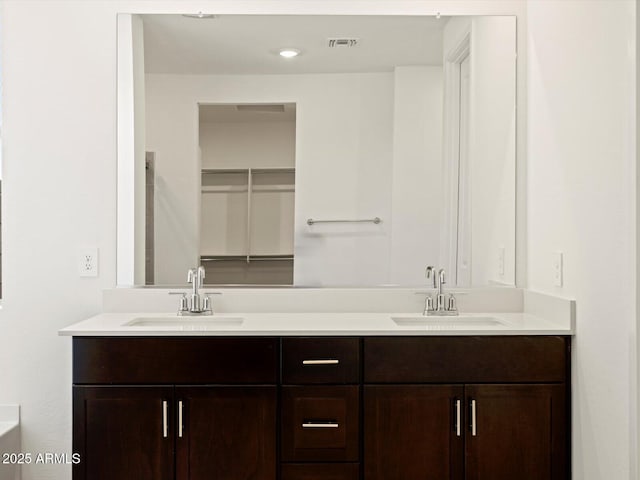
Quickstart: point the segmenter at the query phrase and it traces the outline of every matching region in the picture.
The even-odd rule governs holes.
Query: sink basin
[[[244,319],[240,317],[223,317],[215,316],[193,317],[142,317],[136,318],[124,325],[130,327],[169,327],[184,330],[210,330],[223,327],[239,326],[242,325]]]
[[[399,316],[391,317],[394,322],[399,326],[408,327],[425,327],[428,329],[453,329],[460,328],[489,327],[499,328],[507,326],[506,323],[496,318],[488,316],[464,316]]]

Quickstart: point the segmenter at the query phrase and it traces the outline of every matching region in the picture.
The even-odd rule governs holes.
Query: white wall
[[[122,211],[118,219],[118,231],[129,233],[125,235],[119,235],[118,244],[119,260],[128,267],[120,269],[119,284],[145,284],[145,176],[145,121],[144,40],[142,19],[137,16],[119,16],[117,24],[119,45],[117,77],[119,86],[117,99],[118,109],[122,113],[117,122],[118,134],[117,154],[121,158],[127,158],[132,160],[122,164],[118,171],[118,202],[132,207]]]
[[[388,254],[390,234],[390,178],[392,161],[393,78],[390,73],[356,75],[350,74],[336,76],[333,82],[328,75],[319,87],[330,95],[315,96],[313,103],[299,105],[297,121],[296,172],[296,191],[294,285],[359,285],[385,283],[388,273]],[[377,216],[384,220],[382,224],[330,224],[307,226],[306,219],[347,219],[372,218]],[[303,137],[303,127],[314,133],[309,137]]]
[[[393,284],[425,285],[425,270],[428,265],[438,265],[441,223],[442,195],[441,181],[442,175],[442,124],[443,84],[442,67],[399,67],[395,69],[394,87],[393,160],[392,195],[392,234],[389,266],[390,270],[389,282]]]
[[[201,150],[201,168],[295,168],[295,140],[296,126],[295,121],[262,122],[201,122],[199,129],[199,143]]]
[[[574,297],[577,301],[577,330],[573,350],[573,478],[583,480],[636,479],[637,456],[635,343],[636,321],[636,236],[637,214],[635,207],[636,186],[635,127],[635,6],[633,1],[536,1],[529,3],[528,16],[528,192],[528,215],[529,285],[532,289]],[[564,252],[564,287],[553,286],[552,252]]]
[[[483,285],[493,283],[513,284],[515,278],[515,188],[516,116],[515,104],[516,92],[516,47],[515,42],[516,24],[514,19],[506,17],[473,18],[471,37],[470,174],[472,210],[471,216],[472,226],[472,285]],[[498,257],[500,248],[504,249],[504,268],[502,272],[498,268]]]
[[[2,194],[3,302],[0,314],[0,403],[17,403],[22,405],[22,451],[71,453],[71,342],[56,335],[59,328],[98,312],[101,307],[101,290],[115,285],[116,132],[115,6],[104,2],[34,2],[2,1],[3,123],[3,177]],[[78,278],[78,250],[82,245],[99,247],[99,278]],[[70,467],[57,465],[31,465],[23,467],[23,479],[70,479]]]
[[[438,12],[465,14],[517,14],[524,18],[523,1],[379,1],[311,0],[300,2],[283,0],[215,1],[141,1],[5,0],[0,4],[2,24],[3,118],[3,198],[2,207],[3,307],[0,313],[0,403],[22,404],[22,449],[26,452],[71,452],[71,341],[56,335],[58,329],[101,311],[101,290],[115,286],[116,220],[116,12],[156,12],[213,11],[221,13],[434,14]],[[77,246],[85,244],[100,247],[100,277],[96,279],[77,278]],[[70,480],[70,466],[31,465],[23,468],[23,480]],[[600,424],[595,432],[604,442],[618,439],[617,433]],[[523,50],[527,40],[519,26],[519,46]],[[521,50],[518,67],[523,68],[526,51]],[[599,357],[599,364],[606,366],[606,356]],[[39,131],[38,142],[33,141],[33,131]],[[525,116],[524,103],[518,114]],[[596,455],[592,447],[586,454]]]

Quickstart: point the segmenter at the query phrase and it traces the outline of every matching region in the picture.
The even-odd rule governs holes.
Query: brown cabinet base
[[[282,471],[281,480],[359,480],[359,463],[346,463],[344,464],[282,464]]]
[[[274,480],[568,480],[571,476],[571,432],[570,337],[553,336],[393,337],[311,338],[241,337],[74,338],[74,448],[83,461],[73,467],[73,480]]]

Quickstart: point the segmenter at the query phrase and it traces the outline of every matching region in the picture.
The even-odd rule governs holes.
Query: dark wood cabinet
[[[73,444],[82,461],[73,467],[73,480],[393,480],[401,479],[454,480],[568,480],[570,476],[570,338],[557,336],[400,336],[391,337],[234,337],[202,337],[74,338],[73,379]]]
[[[259,386],[256,387],[176,387],[177,414],[182,420],[178,419],[176,437],[176,479],[195,480],[232,480],[247,479],[276,480],[276,386]]]
[[[360,339],[356,337],[347,338],[306,337],[302,338],[283,338],[282,343],[282,383],[287,385],[306,384],[354,384],[359,382],[360,376]]]
[[[184,337],[117,338],[74,338],[74,451],[80,453],[81,461],[73,470],[74,480],[210,480],[277,480],[277,386],[279,351],[277,338],[234,338]]]
[[[360,480],[360,475],[359,464],[355,463],[306,463],[302,464],[288,463],[282,464],[281,480]]]
[[[361,339],[357,337],[301,337],[282,339],[281,435],[281,480],[360,480],[361,432]]]
[[[75,387],[73,392],[74,410],[74,450],[81,454],[81,462],[73,466],[73,479],[78,480],[110,480],[119,479],[154,480],[172,480],[174,476],[174,438],[166,429],[171,423],[171,414],[167,409],[173,398],[173,388],[167,387]]]
[[[282,460],[286,462],[305,461],[338,461],[357,462],[359,457],[360,436],[359,431],[359,386],[284,386],[282,390]]]
[[[463,400],[463,387],[450,385],[364,386],[364,478],[369,480],[414,479],[463,480],[462,454],[464,447],[463,435],[457,433],[462,426],[456,424],[456,410],[462,413],[458,403]]]
[[[75,448],[81,455],[82,462],[74,467],[74,478],[90,480],[110,480],[135,478],[139,480],[203,480],[213,478],[224,480],[253,479],[276,480],[276,386],[242,387],[154,387],[138,386],[116,387],[109,386],[93,387],[77,386],[74,390],[74,407]]]
[[[418,478],[444,480],[565,480],[570,478],[568,406],[569,396],[569,339],[565,337],[491,337],[387,338],[365,338],[364,345],[364,480],[385,480],[395,478]],[[457,385],[441,384],[451,378]]]
[[[559,480],[567,478],[567,426],[565,392],[564,385],[466,385],[465,392],[470,413],[476,418],[470,419],[470,427],[465,434],[466,448],[466,480],[540,480],[544,479]]]

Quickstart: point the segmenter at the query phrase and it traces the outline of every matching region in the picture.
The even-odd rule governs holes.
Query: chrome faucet
[[[203,296],[199,293],[199,289],[203,287],[203,281],[205,277],[205,270],[201,265],[200,267],[188,269],[187,282],[192,284],[192,290],[188,299],[185,292],[169,292],[172,293],[182,294],[178,315],[213,315],[209,293]]]
[[[431,294],[427,293],[425,300],[424,309],[423,314],[424,316],[431,315],[434,310],[433,305],[433,299]],[[433,277],[433,288],[436,289],[437,287],[436,282],[435,271],[433,266],[427,266],[426,268],[425,275],[427,279]]]
[[[445,310],[445,296],[443,292],[443,286],[446,282],[445,277],[445,272],[442,268],[438,271],[437,280],[437,286],[436,307],[436,311],[440,312]]]
[[[434,266],[428,266],[425,272],[426,278],[433,278],[433,287],[436,292],[436,303],[434,308],[432,295],[427,295],[423,315],[430,315],[453,316],[458,315],[455,298],[452,293],[447,298],[444,292],[443,285],[446,284],[446,277],[444,268],[439,269],[437,275]]]

